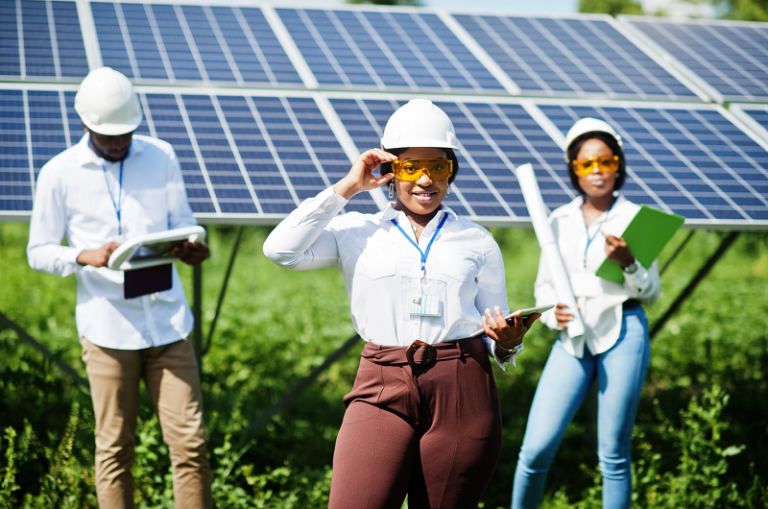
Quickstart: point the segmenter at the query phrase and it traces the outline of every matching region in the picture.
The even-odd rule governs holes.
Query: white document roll
[[[548,219],[547,209],[543,201],[539,187],[531,164],[525,164],[516,168],[515,173],[517,177],[541,248],[550,270],[554,286],[559,302],[566,304],[574,316],[567,329],[570,337],[575,338],[585,333],[583,322],[570,284],[570,280],[561,257],[554,234]]]

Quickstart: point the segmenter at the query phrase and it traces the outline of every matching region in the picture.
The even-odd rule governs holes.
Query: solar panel
[[[142,91],[139,95],[144,112],[144,120],[136,133],[157,137],[172,144],[179,158],[190,204],[197,216],[205,221],[244,222],[275,222],[289,213],[303,200],[313,196],[346,175],[350,165],[349,159],[312,97],[268,96]],[[73,108],[74,91],[6,90],[0,89],[1,104],[0,137],[3,156],[0,161],[0,211],[11,211],[11,215],[28,215],[32,207],[33,186],[40,168],[52,157],[78,141],[84,134],[79,118]],[[373,213],[379,209],[367,192],[352,199],[346,209]]]
[[[576,195],[567,182],[567,175],[562,169],[562,151],[520,104],[511,104],[453,100],[433,98],[436,104],[446,111],[455,126],[460,145],[457,154],[460,170],[452,186],[454,192],[446,197],[446,203],[458,213],[484,224],[527,224],[527,210],[517,181],[512,171],[515,166],[529,162],[533,164],[546,200],[552,206],[558,206],[571,200]],[[397,107],[405,103],[396,96],[381,100],[375,96],[361,96],[355,99],[336,97],[330,101],[360,151],[378,147],[387,120]]]
[[[436,14],[420,12],[416,10],[304,9],[281,9],[276,10],[321,86],[362,90],[393,90],[489,93],[506,94],[504,88]]]
[[[743,22],[663,20],[658,18],[622,17],[622,22],[642,36],[658,51],[695,79],[701,82],[718,102],[733,101],[768,101],[768,26],[764,23],[747,23]]]
[[[697,94],[621,32],[620,27],[609,16],[568,18],[461,15],[453,16],[507,74],[524,93],[530,95],[648,99],[674,99],[697,100]]]
[[[302,86],[302,81],[260,9],[251,7],[226,7],[210,5],[174,5],[131,3],[113,3],[91,2],[103,63],[114,68],[139,82],[149,83],[164,82],[178,83],[199,81],[210,83],[254,84],[276,86]]]
[[[69,1],[0,0],[0,75],[3,79],[28,80],[78,81],[88,73],[88,66],[76,3]]]
[[[680,214],[689,219],[689,224],[709,225],[768,226],[768,153],[765,146],[758,143],[730,119],[722,108],[700,105],[674,106],[648,103],[620,104],[603,101],[589,104],[546,103],[537,105],[563,136],[577,119],[589,116],[603,119],[613,125],[624,140],[628,177],[623,192],[629,199]]]
[[[760,137],[768,143],[768,105],[744,104],[730,104],[729,111]]]

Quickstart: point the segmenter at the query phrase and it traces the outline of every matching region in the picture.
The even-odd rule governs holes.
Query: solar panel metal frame
[[[731,103],[729,106],[729,112],[740,121],[749,129],[753,131],[757,136],[756,141],[764,146],[768,151],[768,125],[763,125],[750,115],[749,111],[759,111],[768,115],[768,104],[742,103],[743,104]]]
[[[584,13],[574,14],[514,14],[498,12],[490,12],[486,13],[464,9],[452,9],[444,11],[453,21],[457,27],[471,39],[477,47],[477,51],[484,53],[484,59],[492,60],[502,74],[512,81],[518,92],[510,94],[528,97],[553,97],[543,93],[538,94],[530,90],[521,91],[518,85],[514,81],[476,41],[453,16],[456,15],[493,16],[524,19],[528,18],[576,20],[589,20],[604,21],[608,23],[656,63],[693,92],[698,98],[705,102],[712,102],[712,97],[705,88],[700,86],[698,82],[668,63],[665,59],[660,57],[657,51],[646,42],[646,38],[638,36],[634,30],[630,29],[623,23],[618,22],[616,18],[607,14]],[[593,96],[586,94],[582,97],[572,96],[567,97],[575,99],[601,99],[606,96],[597,94]],[[641,98],[634,99],[627,97],[614,99],[617,100],[644,100]],[[653,101],[664,101],[665,99],[656,96]],[[671,98],[668,101],[675,101],[680,100]]]
[[[768,152],[768,142],[762,139],[738,118],[722,106],[717,104],[652,102],[653,101],[576,100],[547,98],[538,99],[530,99],[535,106],[546,105],[581,107],[623,108],[650,108],[668,110],[697,110],[716,111],[742,131],[758,145]],[[768,230],[768,220],[707,220],[686,218],[683,228],[688,229],[733,230],[745,231],[752,230]],[[545,118],[537,119],[547,132],[561,147],[565,148],[565,136],[542,111],[541,115]],[[632,167],[632,162],[628,161],[628,166]],[[767,172],[768,168],[761,168]]]
[[[727,20],[712,20],[681,18],[667,18],[648,16],[618,15],[617,19],[619,24],[623,25],[629,33],[633,34],[639,42],[646,45],[654,56],[655,60],[668,62],[697,87],[705,92],[715,102],[722,104],[728,102],[747,102],[751,100],[747,97],[739,96],[725,96],[713,86],[674,56],[670,52],[633,24],[634,21],[664,24],[684,24],[710,26],[745,27],[753,27],[768,28],[768,24],[761,22],[754,22]],[[766,98],[755,98],[752,102],[765,102]]]

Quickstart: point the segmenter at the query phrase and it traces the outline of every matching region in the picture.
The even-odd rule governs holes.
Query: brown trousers
[[[211,494],[211,475],[206,451],[203,418],[202,398],[197,363],[191,343],[188,339],[157,347],[139,350],[119,350],[100,347],[82,337],[83,357],[90,383],[96,422],[96,485],[99,504],[103,509],[129,509],[134,507],[133,497],[134,487],[131,468],[134,457],[134,446],[139,397],[139,381],[143,378],[157,411],[165,443],[169,446],[173,470],[174,503],[178,509],[208,509],[212,507]]]
[[[329,509],[398,509],[407,495],[410,509],[465,509],[477,506],[498,462],[502,438],[501,415],[495,383],[483,341],[478,338],[436,345],[437,361],[428,367],[411,368],[406,362],[405,348],[380,346],[369,343],[365,346],[353,389],[344,399],[347,409],[336,443]],[[425,349],[417,350],[415,361],[426,360]]]

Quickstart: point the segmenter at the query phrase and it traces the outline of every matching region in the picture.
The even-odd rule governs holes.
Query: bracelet
[[[504,347],[499,343],[497,341],[496,345],[505,355],[516,354],[523,350],[523,342],[522,342],[511,349],[508,349]]]

